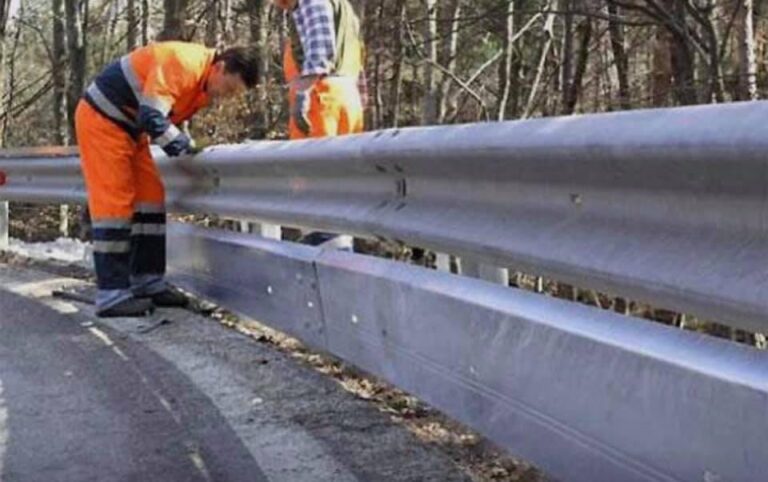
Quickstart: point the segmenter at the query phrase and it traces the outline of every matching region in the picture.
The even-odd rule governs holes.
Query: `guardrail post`
[[[265,223],[251,223],[251,232],[259,235],[267,239],[282,240],[282,229],[280,225]]]
[[[64,204],[60,206],[60,215],[59,232],[62,237],[69,237],[69,205]]]
[[[509,276],[508,269],[481,263],[476,261],[464,259],[459,259],[460,273],[472,277],[499,284],[506,286],[509,282]]]
[[[451,271],[451,255],[444,253],[436,253],[436,258],[435,262],[437,270],[450,273]]]
[[[9,245],[9,202],[0,202],[0,250],[8,249]]]

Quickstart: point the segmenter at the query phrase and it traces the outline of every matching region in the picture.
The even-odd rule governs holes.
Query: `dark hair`
[[[235,74],[239,74],[242,79],[248,88],[253,88],[257,83],[259,76],[259,60],[254,49],[250,49],[243,47],[232,47],[217,53],[214,59],[214,64],[223,60],[226,73]]]

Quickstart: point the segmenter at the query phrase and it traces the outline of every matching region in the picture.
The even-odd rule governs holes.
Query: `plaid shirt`
[[[304,62],[302,66],[302,76],[317,75],[329,75],[333,73],[337,52],[333,10],[328,0],[299,0],[297,7],[292,14],[302,45],[304,53]]]
[[[302,76],[319,75],[332,75],[336,61],[337,49],[333,10],[330,3],[326,0],[299,0],[297,7],[292,14],[304,53],[304,62],[301,67]],[[368,102],[368,92],[366,76],[363,69],[358,79],[358,87],[364,107]]]

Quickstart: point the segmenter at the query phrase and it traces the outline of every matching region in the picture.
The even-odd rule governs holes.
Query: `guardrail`
[[[767,255],[768,140],[768,103],[749,103],[518,122],[385,131],[357,136],[301,142],[267,142],[210,148],[194,158],[173,162],[156,155],[167,180],[170,204],[180,210],[221,214],[392,239],[520,269],[758,331],[766,330],[768,280],[761,262]],[[755,350],[562,301],[388,261],[176,225],[170,232],[171,273],[184,286],[300,338],[401,386],[565,480],[764,480],[762,462],[768,454],[768,356]],[[8,176],[0,200],[75,202],[84,199],[75,152],[5,153],[0,168]]]

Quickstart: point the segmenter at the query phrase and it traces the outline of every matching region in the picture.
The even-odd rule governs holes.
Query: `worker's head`
[[[233,47],[216,54],[207,83],[206,91],[215,100],[233,97],[240,94],[248,88],[253,88],[256,84],[258,79],[259,65],[258,58],[254,49],[247,49],[243,47]]]
[[[286,10],[293,10],[298,2],[298,0],[272,0],[272,3],[279,8]]]

